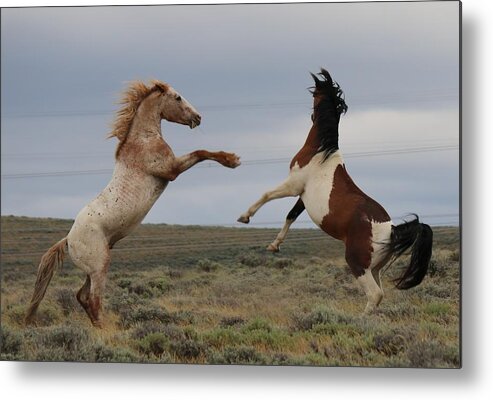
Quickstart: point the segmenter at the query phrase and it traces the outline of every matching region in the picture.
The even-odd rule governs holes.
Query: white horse
[[[57,267],[62,263],[66,245],[74,263],[87,274],[86,280],[76,296],[94,326],[101,327],[101,307],[102,295],[110,262],[110,250],[116,242],[125,237],[141,222],[169,183],[197,163],[206,160],[214,160],[229,168],[234,168],[240,165],[239,157],[232,153],[198,150],[180,157],[176,157],[170,147],[163,139],[161,129],[161,119],[193,127],[200,125],[201,117],[197,111],[168,84],[153,80],[149,86],[141,82],[131,83],[122,100],[122,107],[119,112],[110,137],[117,137],[119,142],[116,152],[116,161],[112,179],[103,191],[92,201],[80,211],[68,235],[53,246],[44,254],[40,262],[33,296],[26,317],[26,323],[31,322]]]

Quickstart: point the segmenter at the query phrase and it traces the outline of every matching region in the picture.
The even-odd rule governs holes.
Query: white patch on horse
[[[364,274],[356,279],[362,287],[366,294],[368,299],[367,304],[364,311],[366,315],[370,313],[379,305],[383,297],[383,292],[375,280],[373,275],[370,269],[366,269]]]
[[[306,166],[300,170],[304,172],[303,176],[305,180],[304,191],[301,196],[303,202],[310,217],[314,223],[320,226],[324,217],[329,214],[329,201],[333,186],[335,170],[340,165],[344,164],[342,156],[339,151],[335,151],[325,162],[322,162],[324,156],[323,153],[319,153],[314,156]]]
[[[391,237],[392,221],[381,222],[371,221],[372,243],[373,252],[371,257],[370,270],[377,266],[389,257],[388,246],[390,243]]]

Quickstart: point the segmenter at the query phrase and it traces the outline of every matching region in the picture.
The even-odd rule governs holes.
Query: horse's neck
[[[317,133],[317,129],[315,124],[313,124],[310,130],[304,145],[303,147],[318,149],[320,146],[320,141]]]
[[[158,135],[161,136],[161,116],[159,111],[151,99],[145,99],[141,104],[133,120],[128,139],[133,140],[144,139]]]
[[[291,162],[290,168],[297,164],[301,168],[308,164],[313,156],[317,153],[320,146],[320,141],[317,134],[317,130],[315,125],[313,125],[303,146],[294,157]]]

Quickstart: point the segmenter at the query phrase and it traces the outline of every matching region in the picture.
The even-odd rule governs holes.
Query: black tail
[[[430,226],[419,222],[419,217],[415,215],[416,219],[396,226],[392,226],[390,249],[392,256],[392,262],[402,255],[405,251],[412,247],[410,263],[408,267],[400,277],[394,280],[395,284],[398,289],[408,289],[416,286],[421,283],[428,269],[432,253],[433,236],[433,232]]]

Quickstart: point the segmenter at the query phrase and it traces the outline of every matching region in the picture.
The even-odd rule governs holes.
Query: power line
[[[459,145],[443,145],[441,146],[432,146],[412,148],[402,149],[386,150],[359,152],[348,153],[342,156],[345,158],[358,158],[393,155],[429,152],[459,150]],[[50,177],[84,175],[105,174],[109,174],[113,172],[113,169],[95,169],[93,170],[57,171],[49,172],[6,174],[2,175],[2,179],[14,179]],[[280,158],[277,158],[250,160],[241,161],[243,166],[261,165],[271,164],[286,163],[290,161],[292,157],[284,157]],[[220,166],[218,163],[211,163],[200,164],[194,167],[195,169],[200,168],[215,168]]]
[[[103,151],[65,152],[44,152],[2,153],[1,158],[71,158],[85,158],[102,157],[113,158],[114,152]],[[365,142],[359,141],[356,143],[346,143],[345,148],[351,148],[355,146],[364,147],[369,145],[381,149],[387,145],[389,150],[395,149],[395,145],[409,145],[416,142],[408,140],[386,140],[384,141],[373,141]],[[244,152],[253,151],[257,152],[261,151],[284,150],[295,152],[300,148],[293,145],[269,145],[269,147],[261,146],[235,146],[234,151],[239,152]],[[427,143],[438,146],[451,145],[457,145],[457,141],[449,142],[444,142],[439,138],[430,138],[426,139],[420,139],[420,144]],[[195,146],[194,148],[173,148],[174,153],[187,153],[196,150]]]
[[[357,96],[351,99],[351,104],[356,107],[372,105],[403,104],[411,104],[429,102],[433,102],[458,99],[459,91],[455,88],[450,88],[443,90],[437,90],[413,91],[402,93],[395,93],[364,95]],[[197,104],[196,109],[203,111],[216,111],[237,109],[246,110],[252,110],[278,108],[306,107],[311,108],[313,102],[305,100],[292,100],[294,101],[274,102],[240,103],[216,104]],[[113,115],[117,110],[68,110],[64,111],[60,110],[32,112],[8,113],[3,113],[3,118],[70,117],[75,117],[104,116]]]

